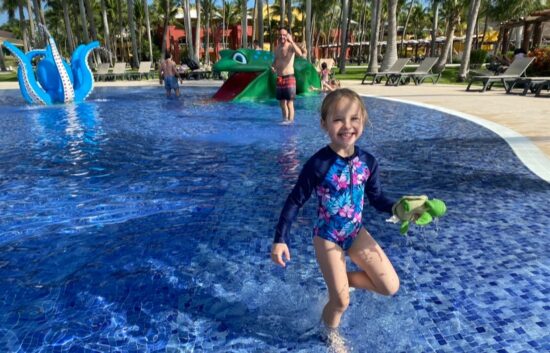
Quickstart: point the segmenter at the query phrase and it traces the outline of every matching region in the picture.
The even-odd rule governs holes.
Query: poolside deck
[[[493,90],[482,93],[476,92],[466,92],[464,86],[454,85],[433,85],[429,82],[419,86],[408,86],[362,85],[356,81],[342,81],[343,86],[351,88],[360,93],[371,95],[427,104],[446,108],[478,117],[498,124],[513,130],[531,140],[546,156],[550,157],[550,100],[543,97],[524,96],[508,94],[501,88],[497,87]]]

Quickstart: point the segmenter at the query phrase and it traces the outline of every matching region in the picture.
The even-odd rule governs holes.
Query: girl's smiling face
[[[331,140],[330,147],[338,154],[343,157],[350,157],[354,152],[354,146],[356,142],[363,133],[365,117],[359,103],[356,99],[349,98],[344,96],[339,99],[329,112],[325,120],[322,120],[322,126],[327,132]]]

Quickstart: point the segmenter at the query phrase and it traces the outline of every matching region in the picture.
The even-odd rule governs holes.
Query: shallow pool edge
[[[550,159],[530,140],[524,136],[513,130],[496,123],[473,115],[442,107],[429,104],[400,99],[368,94],[360,94],[361,96],[371,98],[380,99],[413,105],[442,112],[448,114],[467,120],[484,127],[492,131],[501,137],[512,149],[516,155],[529,170],[548,183],[550,183]]]

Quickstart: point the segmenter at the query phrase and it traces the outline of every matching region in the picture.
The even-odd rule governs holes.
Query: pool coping
[[[515,154],[528,169],[536,175],[548,183],[550,183],[550,159],[528,138],[509,128],[488,120],[476,116],[451,109],[434,105],[408,100],[369,94],[359,93],[360,96],[397,102],[421,107],[442,112],[451,115],[470,121],[486,128],[500,136],[512,149]]]

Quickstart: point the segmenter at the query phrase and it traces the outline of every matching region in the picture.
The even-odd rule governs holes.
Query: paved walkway
[[[550,99],[545,97],[522,96],[506,94],[503,88],[497,88],[483,93],[479,92],[465,92],[465,86],[457,85],[448,85],[425,83],[419,86],[407,85],[398,87],[381,85],[361,85],[359,81],[342,81],[342,86],[354,89],[361,94],[426,106],[450,113],[475,122],[492,130],[505,139],[520,159],[537,175],[550,183]]]
[[[475,122],[496,132],[507,141],[521,160],[534,172],[550,183],[550,98],[512,95],[507,95],[501,87],[484,93],[476,92],[465,92],[465,86],[426,83],[420,86],[408,85],[396,87],[380,85],[361,85],[359,81],[342,81],[342,86],[354,89],[361,94],[426,106],[456,115]],[[99,82],[95,86],[122,86],[155,85],[162,89],[157,80],[129,81]],[[200,80],[198,81],[185,81],[181,88],[192,86],[220,86],[222,81]],[[0,84],[0,89],[18,89],[18,82],[5,82]]]

